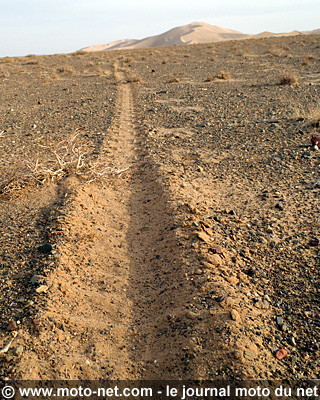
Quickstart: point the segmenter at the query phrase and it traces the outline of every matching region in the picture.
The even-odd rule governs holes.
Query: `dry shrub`
[[[0,78],[8,78],[10,75],[8,71],[0,70]]]
[[[4,63],[6,64],[11,63],[13,62],[13,58],[11,57],[5,57],[0,59],[0,63]]]
[[[75,70],[73,66],[68,64],[65,64],[65,65],[57,70],[61,73],[71,74],[69,75],[71,75],[75,73]]]
[[[309,56],[305,57],[302,61],[302,65],[307,66],[312,64],[313,62],[313,58],[312,56]]]
[[[43,184],[50,182],[59,182],[64,178],[71,175],[75,175],[87,183],[95,181],[103,184],[108,182],[116,176],[119,176],[129,168],[122,169],[111,167],[107,162],[94,160],[90,154],[90,144],[80,137],[80,132],[71,135],[68,139],[62,141],[55,145],[43,146],[45,151],[40,157],[39,153],[36,159],[26,159],[0,160],[0,195],[11,195],[23,188],[27,186]]]
[[[170,83],[179,83],[180,81],[178,78],[174,77],[170,78],[169,78],[167,82]]]
[[[131,75],[129,76],[123,81],[121,82],[124,83],[137,83],[142,82],[142,80],[139,76],[135,75]]]
[[[287,56],[287,52],[282,48],[274,47],[275,46],[271,46],[266,50],[265,54],[269,54],[275,57],[285,57]]]
[[[320,105],[316,105],[310,106],[311,105],[293,104],[295,105],[291,105],[292,118],[295,120],[299,121],[303,121],[307,126],[315,126],[319,124],[320,120]]]
[[[211,77],[206,78],[204,82],[213,82],[219,80],[227,80],[231,79],[231,74],[228,72],[224,72],[226,71],[221,70],[218,75]]]
[[[88,52],[87,52],[83,50],[79,50],[70,54],[72,55],[70,56],[81,56],[88,55]]]
[[[112,75],[112,71],[108,69],[99,68],[98,71],[98,75],[106,77],[108,77]]]
[[[299,80],[295,73],[286,73],[281,76],[280,76],[278,84],[281,85],[287,85],[291,86],[293,85],[297,85],[299,84]]]
[[[223,80],[227,80],[231,79],[231,74],[230,72],[226,72],[222,70],[221,70],[219,74],[218,73],[217,78]]]

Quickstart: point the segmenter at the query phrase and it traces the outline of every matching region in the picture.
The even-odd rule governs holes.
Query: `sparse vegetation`
[[[169,78],[167,82],[170,83],[178,83],[181,81],[176,77],[171,77],[173,78]]]
[[[226,72],[223,70],[221,70],[217,76],[218,79],[223,80],[227,80],[231,79],[231,74],[230,72]]]
[[[308,126],[315,126],[319,124],[320,120],[320,106],[318,105],[312,105],[314,106],[307,105],[307,106],[300,104],[295,104],[290,106],[292,113],[292,118],[297,121],[302,121]]]
[[[218,75],[211,77],[206,78],[204,82],[213,82],[219,80],[227,80],[231,79],[231,74],[230,72],[226,72],[223,70],[221,70]]]
[[[305,57],[302,61],[302,65],[305,66],[311,65],[313,62],[313,58],[312,56],[309,56]]]
[[[46,156],[38,157],[34,159],[24,159],[23,157],[10,161],[6,160],[2,160],[0,166],[0,194],[5,195],[10,195],[29,185],[36,184],[44,184],[48,182],[58,182],[67,176],[76,175],[87,183],[95,181],[105,182],[114,176],[122,173],[126,170],[111,167],[105,161],[95,161],[90,155],[89,145],[78,133],[72,135],[69,139],[62,141],[55,145],[51,144],[46,146]]]
[[[73,66],[68,64],[65,64],[65,65],[57,70],[61,73],[70,74],[68,75],[73,75],[75,72],[75,70]]]
[[[296,74],[294,73],[286,73],[282,75],[281,75],[279,79],[279,85],[287,85],[291,86],[300,84],[299,83],[299,80]]]

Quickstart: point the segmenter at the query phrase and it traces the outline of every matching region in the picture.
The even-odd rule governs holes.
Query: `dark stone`
[[[315,239],[311,239],[309,242],[309,245],[313,247],[315,247],[319,245],[319,239],[317,238],[313,238]]]
[[[254,277],[256,275],[257,271],[252,267],[250,267],[246,272],[247,275],[251,277]]]
[[[275,207],[276,208],[281,211],[285,210],[284,209],[283,203],[281,202],[280,202],[276,204]]]
[[[40,253],[44,254],[47,254],[51,252],[52,250],[53,249],[51,244],[50,243],[46,243],[40,246],[39,245],[37,249]]]

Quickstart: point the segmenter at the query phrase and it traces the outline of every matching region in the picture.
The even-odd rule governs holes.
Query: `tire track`
[[[134,84],[129,83],[121,65],[115,63],[115,76],[117,80],[118,92],[114,117],[111,127],[104,139],[104,147],[101,151],[101,160],[107,157],[109,165],[124,172],[105,188],[93,183],[82,186],[76,178],[70,177],[66,183],[73,195],[59,219],[59,227],[64,237],[57,247],[56,259],[58,266],[47,281],[50,288],[46,309],[39,315],[40,325],[36,337],[25,334],[25,341],[29,350],[24,352],[18,371],[24,379],[187,379],[207,376],[208,357],[201,356],[202,346],[199,336],[212,323],[207,314],[195,313],[189,310],[197,308],[193,305],[197,291],[194,281],[187,280],[182,248],[179,243],[173,205],[163,183],[164,177],[160,175],[149,154],[147,134],[141,124],[142,119],[136,105],[137,96]],[[212,340],[214,344],[209,356],[211,365],[223,352],[221,341],[213,332]]]

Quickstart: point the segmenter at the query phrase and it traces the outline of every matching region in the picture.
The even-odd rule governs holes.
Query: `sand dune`
[[[165,46],[191,44],[206,43],[249,38],[264,38],[286,36],[292,36],[310,34],[317,34],[320,30],[317,30],[302,32],[296,30],[288,33],[275,33],[266,31],[255,35],[250,34],[246,34],[233,30],[211,25],[203,22],[194,22],[190,24],[174,28],[161,34],[144,38],[139,40],[133,39],[127,39],[114,41],[107,44],[102,44],[86,47],[80,50],[89,52],[110,50],[123,49],[132,49]]]
[[[239,39],[251,36],[236,31],[215,26],[210,25],[202,22],[193,22],[193,23],[179,27],[174,28],[161,34],[144,38],[140,40],[135,40],[131,39],[115,41],[104,45],[96,45],[84,48],[81,50],[88,51],[96,51],[122,49],[133,49],[149,47],[153,47],[188,44],[207,43],[233,39]]]

